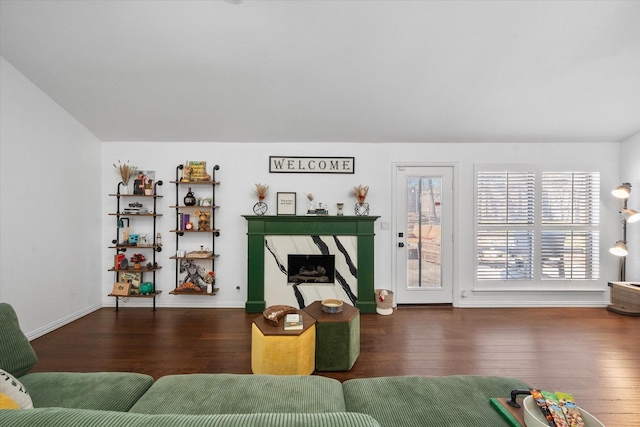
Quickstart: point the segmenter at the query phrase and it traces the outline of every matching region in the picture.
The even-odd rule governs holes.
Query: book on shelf
[[[296,313],[292,314],[288,314],[285,316],[284,329],[285,330],[302,330],[303,328],[303,320],[301,315]]]

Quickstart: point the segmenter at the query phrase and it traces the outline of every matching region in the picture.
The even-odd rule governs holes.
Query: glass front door
[[[421,303],[451,303],[453,294],[452,283],[452,183],[452,167],[398,166],[396,172],[397,193],[396,204],[396,240],[397,302],[402,304]]]

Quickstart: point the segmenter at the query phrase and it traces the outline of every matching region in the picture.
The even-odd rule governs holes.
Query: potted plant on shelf
[[[144,185],[144,194],[147,195],[153,195],[153,184],[151,180],[148,180]]]
[[[122,163],[119,159],[117,164],[113,164],[114,167],[119,174],[123,185],[122,194],[129,194],[128,185],[129,181],[136,171],[136,167],[129,165],[128,160],[126,163]]]

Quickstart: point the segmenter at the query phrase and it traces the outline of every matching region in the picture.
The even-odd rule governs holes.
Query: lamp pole
[[[619,262],[619,281],[622,282],[626,281],[626,260],[627,256],[621,256]],[[622,228],[623,234],[622,238],[625,245],[627,244],[627,222],[626,218],[622,214],[623,211],[619,212],[622,216]],[[624,199],[623,205],[623,209],[627,209],[627,205],[628,199]]]

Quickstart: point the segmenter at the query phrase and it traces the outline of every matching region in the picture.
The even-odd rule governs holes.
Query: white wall
[[[628,207],[640,212],[640,133],[638,133],[623,141],[621,151],[621,182],[628,182],[632,184],[632,192],[628,202]],[[640,223],[628,224],[627,231],[627,239],[630,252],[627,261],[626,279],[629,281],[640,281]]]
[[[241,215],[252,214],[252,206],[257,200],[253,193],[256,182],[270,185],[267,201],[270,214],[275,214],[275,200],[277,191],[295,191],[298,198],[298,214],[303,214],[308,206],[303,193],[313,193],[318,201],[329,205],[331,213],[335,215],[335,203],[344,201],[346,214],[351,213],[355,199],[350,193],[354,185],[362,184],[370,186],[368,198],[372,215],[382,216],[376,223],[375,272],[376,286],[395,289],[391,260],[395,247],[390,230],[381,230],[381,222],[392,222],[392,162],[457,163],[457,208],[460,213],[455,232],[455,282],[454,305],[463,307],[492,306],[605,306],[609,300],[607,281],[616,277],[616,262],[607,250],[609,243],[604,236],[615,234],[617,229],[617,206],[609,191],[620,179],[618,172],[620,143],[494,144],[490,143],[428,144],[402,143],[306,143],[302,144],[230,143],[145,143],[103,142],[103,204],[106,208],[102,216],[103,248],[115,237],[115,219],[105,213],[115,211],[115,199],[106,195],[116,191],[118,176],[111,165],[114,161],[127,159],[140,168],[156,171],[156,178],[165,180],[158,209],[165,214],[157,222],[166,248],[158,256],[159,263],[164,266],[157,276],[157,288],[165,291],[157,300],[158,306],[244,307],[246,296],[247,257],[246,222]],[[567,170],[584,166],[601,172],[602,188],[602,202],[601,281],[595,290],[575,293],[565,292],[473,293],[472,289],[474,276],[473,221],[473,168],[475,163],[543,163]],[[168,233],[175,221],[174,213],[168,206],[175,204],[175,186],[168,182],[175,179],[175,167],[187,160],[206,160],[209,165],[220,164],[217,178],[221,183],[216,194],[216,203],[222,207],[216,213],[216,226],[222,230],[215,250],[221,255],[216,264],[218,295],[213,297],[174,296],[166,293],[175,287],[175,262],[169,259],[174,250],[174,237]],[[269,174],[268,161],[270,155],[281,156],[354,156],[355,160],[355,175],[299,174]],[[103,249],[102,293],[104,305],[114,305],[113,299],[106,296],[113,284],[113,274],[106,271],[112,267],[114,251]],[[130,299],[128,305],[150,305],[150,301]],[[459,297],[463,290],[468,290],[466,298]]]
[[[18,313],[22,328],[32,339],[102,306],[100,284],[104,278],[101,269],[102,240],[99,220],[103,212],[100,195],[101,179],[100,141],[49,98],[4,59],[0,57],[0,185],[0,301],[11,303]]]

